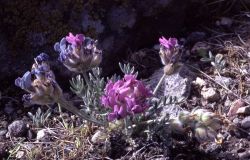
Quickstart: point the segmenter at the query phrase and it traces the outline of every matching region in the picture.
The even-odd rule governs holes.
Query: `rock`
[[[205,80],[204,80],[199,77],[198,76],[194,82],[193,81],[194,84],[199,86],[200,87],[206,86],[206,84],[207,84]]]
[[[245,106],[247,107],[242,107],[237,110],[237,114],[250,115],[250,106]]]
[[[156,98],[157,97],[167,96],[165,97],[171,96],[176,99],[177,103],[179,100],[179,102],[186,98],[190,95],[191,86],[192,80],[193,82],[195,76],[193,72],[189,70],[190,69],[186,66],[184,65],[179,68],[172,74],[166,76],[164,81],[160,86],[156,94]],[[181,110],[181,107],[177,104],[166,104],[168,105],[164,106],[162,112],[161,110],[161,115],[163,118],[167,114],[171,113],[170,117],[175,117],[177,113]],[[150,77],[146,83],[150,85],[150,86],[153,91],[156,85],[157,85],[163,74],[163,67],[162,69],[156,70],[154,74]]]
[[[0,137],[5,135],[8,131],[5,129],[0,129]]]
[[[37,132],[36,141],[45,142],[49,140],[49,137],[47,131],[46,133],[47,129],[43,129],[41,130],[40,130]]]
[[[250,116],[249,116],[247,117],[246,117],[242,120],[241,124],[241,128],[242,127],[246,129],[250,128]]]
[[[48,142],[50,139],[49,140],[50,136],[50,135],[55,134],[57,134],[51,130],[47,128],[48,129],[44,129],[40,130],[37,132],[36,141],[41,142]]]
[[[92,136],[91,141],[94,143],[100,143],[105,142],[108,137],[108,134],[106,132],[99,130]]]
[[[218,100],[219,100],[220,96],[216,91],[216,89],[214,88],[208,87],[210,88],[203,87],[201,91],[201,94],[204,99],[210,102],[214,102]]]
[[[24,158],[25,154],[25,152],[23,151],[17,151],[16,156],[17,159],[21,159]]]
[[[189,69],[187,66],[183,65],[172,74],[165,77],[165,83],[164,96],[169,96],[176,97],[177,101],[181,101],[182,99],[186,98],[190,95],[191,85],[191,84],[195,77],[193,72],[189,70]]]
[[[128,48],[133,50],[154,44],[160,36],[159,34],[167,36],[173,36],[181,30],[186,23],[185,18],[189,12],[186,10],[190,3],[190,0],[186,1],[178,0],[137,0],[115,1],[111,0],[103,1],[96,1],[89,3],[85,3],[81,0],[74,3],[67,1],[51,1],[47,3],[41,3],[26,1],[20,2],[0,1],[1,10],[0,14],[3,19],[3,23],[0,28],[1,33],[0,38],[0,52],[3,56],[0,57],[0,71],[1,75],[0,80],[4,80],[8,87],[13,82],[13,78],[21,75],[28,69],[30,69],[30,64],[36,54],[41,51],[52,53],[51,56],[52,61],[56,61],[57,57],[53,50],[53,43],[59,40],[69,32],[76,34],[82,31],[86,35],[98,40],[100,48],[104,50],[104,56],[102,65],[104,75],[110,75],[119,69],[118,62],[123,60],[127,53]],[[61,75],[67,74],[62,65],[54,65],[58,75],[63,77],[66,82],[66,77]],[[19,59],[14,58],[18,53]],[[58,29],[58,25],[62,26]],[[150,29],[150,34],[147,33]]]
[[[245,105],[245,102],[240,99],[239,99],[235,101],[231,104],[231,105],[229,110],[227,114],[227,116],[232,116],[236,115],[239,109]]]
[[[215,76],[215,81],[220,84],[224,86],[226,85],[226,87],[230,87],[228,86],[231,85],[234,83],[232,79],[233,78],[221,76]]]
[[[246,160],[250,158],[250,151],[248,150],[242,153],[238,153],[239,159],[242,160]]]
[[[17,120],[13,122],[8,126],[8,132],[10,136],[17,137],[21,137],[25,136],[28,130],[25,122],[21,120]]]
[[[236,126],[237,125],[240,123],[240,119],[238,118],[234,118],[233,122]]]

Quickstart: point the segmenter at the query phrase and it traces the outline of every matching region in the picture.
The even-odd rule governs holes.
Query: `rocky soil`
[[[2,84],[0,88],[1,93],[0,100],[0,158],[11,159],[101,159],[197,159],[241,159],[250,159],[250,57],[250,10],[250,5],[247,0],[235,1],[207,1],[189,0],[185,1],[179,0],[129,0],[103,1],[97,0],[91,1],[81,0],[74,2],[65,0],[61,1],[15,1],[1,0],[0,7],[1,24],[0,29],[0,80]],[[38,125],[33,122],[28,112],[35,114],[39,106],[28,106],[21,101],[23,92],[14,86],[14,80],[30,68],[34,56],[41,52],[46,52],[53,58],[52,67],[56,74],[58,81],[66,92],[67,97],[76,98],[69,90],[68,79],[74,75],[68,71],[56,60],[58,56],[53,50],[53,44],[70,31],[76,33],[81,32],[99,40],[99,47],[104,51],[104,59],[102,65],[105,76],[120,72],[117,65],[119,61],[131,63],[139,72],[139,77],[144,79],[147,84],[154,88],[161,76],[163,71],[158,52],[158,38],[163,35],[167,37],[177,37],[183,46],[181,65],[179,70],[165,78],[160,90],[157,94],[176,97],[178,103],[167,105],[162,112],[171,113],[176,113],[181,110],[191,111],[195,108],[204,108],[224,116],[229,124],[222,129],[223,142],[219,144],[215,142],[199,143],[195,139],[173,135],[167,135],[168,142],[164,143],[156,137],[152,140],[148,141],[141,137],[137,136],[127,139],[119,133],[112,134],[107,141],[96,144],[91,140],[97,129],[95,125],[91,131],[87,125],[82,126],[82,122],[78,117],[66,112],[61,116],[56,106],[51,106],[49,119]],[[42,113],[45,113],[48,107],[42,106]],[[65,122],[70,126],[65,126],[62,117]]]

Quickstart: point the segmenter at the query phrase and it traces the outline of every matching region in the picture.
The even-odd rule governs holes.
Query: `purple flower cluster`
[[[141,113],[143,112],[149,107],[147,102],[146,99],[152,96],[152,94],[150,90],[144,86],[144,85],[141,81],[137,80],[135,76],[133,75],[125,75],[123,79],[116,82],[109,81],[105,89],[105,93],[106,94],[101,97],[101,102],[105,107],[113,109],[112,113],[109,113],[108,118],[109,121],[112,121],[116,119],[120,119],[125,117],[128,115],[133,115],[137,113]]]
[[[166,49],[170,49],[174,48],[178,46],[178,40],[175,38],[169,38],[168,40],[163,36],[160,38],[159,39],[160,45],[166,48]]]
[[[85,38],[83,34],[76,34],[76,36],[75,36],[71,33],[69,33],[69,36],[66,36],[66,41],[74,46],[80,46],[83,42]]]
[[[179,53],[179,49],[178,40],[176,38],[172,38],[166,39],[166,38],[162,36],[163,37],[159,38],[160,46],[160,54],[161,60],[164,65],[166,65],[170,63],[176,63],[179,59],[180,55]]]
[[[75,36],[71,33],[69,33],[69,36],[63,37],[60,42],[55,43],[54,47],[55,51],[59,52],[60,54],[59,59],[64,65],[66,67],[71,71],[79,73],[85,72],[89,70],[94,67],[96,67],[101,63],[102,59],[102,51],[98,49],[97,48],[97,41],[85,36],[82,34],[76,34]]]
[[[35,62],[32,67],[31,71],[27,71],[23,76],[24,77],[18,77],[15,81],[15,85],[21,88],[29,93],[30,94],[27,94],[23,95],[23,100],[31,104],[37,104],[41,105],[52,104],[54,103],[60,98],[62,94],[62,90],[61,89],[55,80],[55,78],[54,74],[50,69],[50,67],[48,63],[49,56],[45,53],[41,53],[41,54],[37,56],[34,60],[35,60]]]

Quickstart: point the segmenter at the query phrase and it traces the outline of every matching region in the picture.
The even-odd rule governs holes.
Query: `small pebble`
[[[16,154],[16,158],[19,159],[24,158],[25,152],[23,151],[18,151]]]
[[[198,77],[197,77],[195,81],[194,80],[194,84],[200,86],[198,87],[202,87],[206,85],[207,84],[206,81]]]
[[[230,108],[227,114],[227,116],[233,116],[237,114],[239,109],[240,108],[244,106],[245,104],[245,102],[240,99],[237,99],[237,100],[233,102],[230,106]]]
[[[0,129],[0,136],[4,136],[8,131],[5,129]]]
[[[237,110],[237,114],[250,115],[250,106],[245,106],[247,107],[242,107]]]
[[[221,96],[217,93],[215,88],[210,88],[212,87],[209,88],[203,87],[201,91],[201,94],[204,99],[210,102],[214,102],[218,100],[220,97]]]
[[[246,117],[242,120],[241,125],[242,127],[246,129],[250,128],[250,116]]]
[[[108,134],[103,131],[98,130],[92,137],[91,140],[93,143],[99,143],[106,142],[104,141],[108,138]]]

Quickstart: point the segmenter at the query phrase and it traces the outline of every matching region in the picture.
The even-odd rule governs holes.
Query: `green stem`
[[[91,117],[84,112],[78,109],[73,105],[69,103],[69,102],[62,98],[60,98],[57,103],[58,103],[58,105],[64,108],[78,116],[82,118],[83,118],[83,119],[96,124],[101,126],[105,126],[105,123],[99,121]]]
[[[82,75],[83,73],[83,77],[88,86],[90,86],[91,85],[88,77],[87,72],[83,72]]]
[[[163,81],[166,76],[165,72],[159,81],[153,92],[153,95],[155,95],[161,85]]]
[[[126,116],[124,119],[125,130],[125,134],[128,135],[128,118]]]
[[[68,127],[62,115],[62,109],[60,104],[58,103],[59,110],[60,116],[63,122],[64,127],[67,128],[68,128]]]

